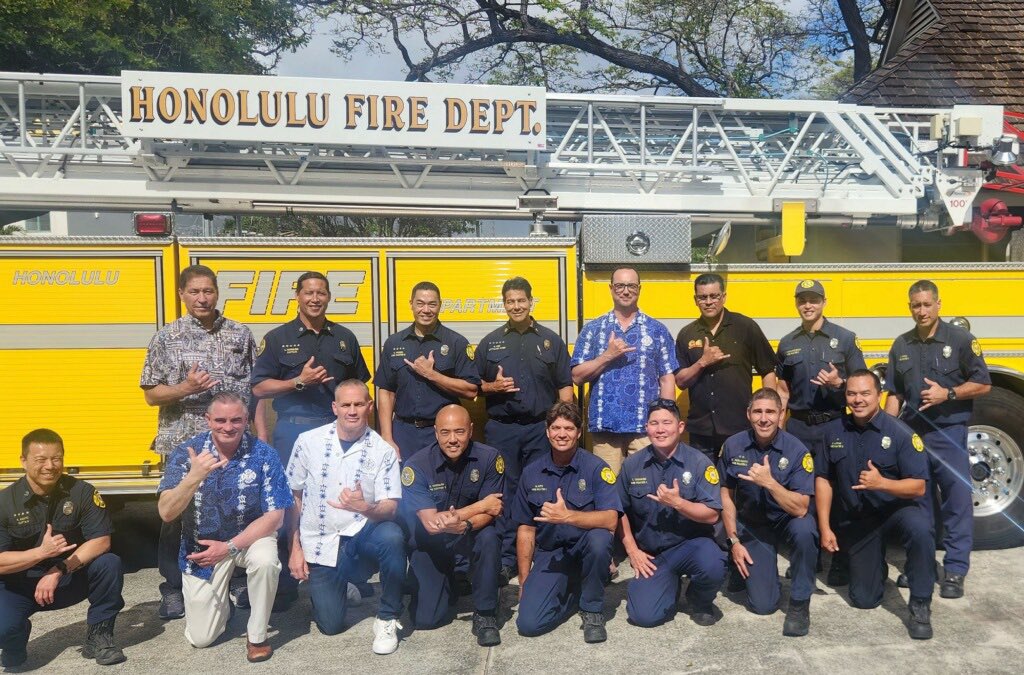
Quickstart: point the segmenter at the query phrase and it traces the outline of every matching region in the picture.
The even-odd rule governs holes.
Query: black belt
[[[332,416],[319,416],[313,417],[284,415],[277,418],[280,420],[288,423],[304,425],[307,424],[325,424],[334,421],[336,418]]]
[[[790,410],[790,416],[810,425],[817,425],[826,423],[841,416],[842,413],[838,411],[823,411],[799,410]]]
[[[546,419],[545,415],[536,416],[523,414],[524,415],[496,416],[491,416],[491,419],[506,424],[531,425],[545,420]]]
[[[396,416],[399,420],[416,428],[425,428],[435,426],[435,420],[431,418],[422,418],[412,417]]]

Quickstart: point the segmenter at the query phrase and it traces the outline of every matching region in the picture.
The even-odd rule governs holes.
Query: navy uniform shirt
[[[518,488],[511,507],[510,517],[515,526],[524,525],[536,527],[536,548],[547,551],[574,546],[586,530],[571,525],[536,522],[533,517],[539,516],[544,502],[556,502],[556,490],[560,488],[568,509],[586,512],[612,510],[621,514],[622,508],[620,497],[615,487],[616,479],[614,473],[603,460],[592,453],[578,447],[569,464],[563,467],[555,465],[550,449],[523,469]]]
[[[973,410],[973,400],[944,401],[923,411],[917,411],[921,404],[921,392],[929,387],[924,381],[926,377],[944,387],[953,387],[968,381],[983,384],[992,384],[978,341],[968,332],[940,319],[934,336],[926,340],[919,339],[916,328],[898,336],[889,352],[885,389],[903,396],[905,404],[902,418],[919,430],[967,423]]]
[[[861,349],[853,332],[824,319],[819,331],[809,332],[799,327],[781,339],[778,345],[776,375],[788,384],[789,394],[788,408],[792,410],[820,412],[841,412],[846,409],[844,390],[816,384],[810,381],[822,370],[828,370],[831,362],[835,367],[844,381],[851,372],[867,368]]]
[[[734,434],[747,428],[746,406],[752,392],[753,370],[762,377],[775,371],[777,356],[758,325],[748,317],[725,309],[718,331],[713,336],[705,323],[698,319],[681,329],[676,339],[676,352],[680,367],[687,368],[697,362],[703,354],[704,339],[708,338],[710,345],[719,347],[729,358],[702,371],[695,382],[689,386],[689,408],[687,426],[691,433],[705,436]]]
[[[112,534],[113,527],[103,499],[92,485],[65,474],[60,477],[53,493],[47,497],[38,495],[32,491],[26,478],[22,477],[0,492],[0,553],[12,551],[20,552],[35,548],[41,543],[47,525],[52,525],[52,535],[63,535],[68,543],[80,545],[88,541]],[[24,571],[0,576],[5,583],[29,582],[33,584],[50,569],[57,560],[65,559],[75,552],[71,551],[56,558],[48,559]]]
[[[473,365],[473,355],[466,338],[439,322],[434,332],[421,338],[417,336],[412,325],[392,335],[385,341],[374,377],[374,384],[378,387],[395,393],[395,416],[409,417],[433,420],[439,410],[446,405],[459,402],[459,397],[451,394],[416,374],[404,361],[414,362],[421,355],[427,358],[433,352],[435,370],[447,376],[465,380],[475,385],[480,385],[480,379]]]
[[[914,502],[925,503],[926,496],[911,500],[901,499],[879,490],[855,490],[851,487],[859,483],[860,472],[868,469],[867,462],[869,458],[884,478],[897,480],[906,478],[925,479],[929,477],[928,462],[922,439],[899,420],[880,410],[865,427],[858,427],[849,413],[827,423],[825,431],[825,451],[817,460],[816,474],[832,482],[834,498],[839,500],[852,519],[879,513],[885,515],[899,507]]]
[[[424,529],[416,513],[421,510],[435,508],[440,512],[447,511],[452,507],[459,509],[479,501],[492,494],[502,494],[504,489],[504,461],[495,448],[472,440],[463,455],[454,463],[450,462],[436,442],[424,451],[418,452],[406,462],[401,474],[403,490],[400,504],[412,529]]]
[[[307,386],[301,391],[294,391],[273,399],[273,407],[278,416],[334,417],[331,405],[334,399],[334,390],[339,383],[347,379],[369,380],[370,376],[355,335],[341,324],[326,319],[320,333],[310,330],[297,318],[271,330],[260,343],[252,378],[253,386],[267,379],[293,380],[299,376],[310,357],[314,357],[313,367],[323,366],[334,379],[323,383]]]
[[[786,521],[791,515],[782,508],[768,490],[749,481],[739,478],[739,474],[747,474],[753,463],[762,464],[767,454],[772,477],[786,489],[802,495],[814,496],[814,463],[811,454],[803,443],[793,435],[781,429],[765,449],[758,446],[752,429],[734,435],[727,439],[723,447],[719,465],[724,487],[733,490],[733,497],[739,522],[747,526],[776,525]]]
[[[633,536],[640,549],[649,554],[655,555],[680,543],[700,537],[712,537],[714,526],[689,520],[673,509],[650,499],[647,495],[656,493],[658,486],[664,484],[671,489],[674,480],[678,480],[680,496],[688,501],[702,503],[715,510],[721,510],[720,479],[716,469],[704,454],[681,442],[671,457],[662,462],[654,448],[650,445],[626,458],[619,477],[619,491],[624,513],[628,516]]]
[[[569,364],[569,355],[565,343],[556,333],[534,321],[531,316],[531,326],[521,334],[508,323],[487,335],[477,346],[474,363],[481,380],[492,382],[496,379],[499,366],[504,376],[514,378],[518,392],[488,394],[485,401],[489,418],[516,417],[542,419],[548,408],[556,402],[559,389],[573,384]]]

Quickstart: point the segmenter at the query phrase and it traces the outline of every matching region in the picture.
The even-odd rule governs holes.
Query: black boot
[[[909,603],[909,615],[908,630],[909,634],[912,639],[930,639],[934,636],[930,620],[930,599],[924,599],[911,597]]]
[[[584,632],[584,639],[586,643],[597,643],[606,641],[607,635],[605,624],[605,618],[602,612],[591,612],[581,611],[582,624],[581,627]]]
[[[82,651],[83,657],[96,660],[98,665],[111,665],[126,662],[126,657],[121,649],[116,646],[113,640],[113,629],[116,618],[112,618],[96,624],[89,624],[86,641]]]
[[[964,594],[964,575],[959,575],[946,573],[944,579],[940,585],[940,595],[942,598],[953,599],[962,597]]]
[[[849,560],[847,556],[841,556],[833,555],[826,580],[827,585],[831,587],[839,587],[849,585]]]
[[[474,612],[472,622],[472,634],[476,636],[479,647],[480,646],[488,647],[500,644],[500,634],[495,616],[485,616],[478,613]]]
[[[24,629],[16,638],[12,637],[8,642],[8,646],[2,649],[2,654],[0,654],[0,665],[6,668],[15,668],[24,664],[27,660],[27,644],[30,634],[32,625],[30,621],[26,620]]]
[[[809,600],[797,601],[790,599],[789,605],[786,614],[783,631],[784,636],[798,637],[807,635],[809,631]]]

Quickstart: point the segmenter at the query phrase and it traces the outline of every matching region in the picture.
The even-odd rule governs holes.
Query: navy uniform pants
[[[536,636],[550,631],[575,612],[577,605],[580,611],[603,613],[605,583],[608,581],[612,547],[612,534],[606,529],[591,529],[584,532],[573,546],[549,550],[536,549],[532,568],[523,587],[517,619],[517,628],[523,636]]]
[[[725,577],[725,556],[716,542],[707,536],[685,541],[657,554],[653,562],[657,569],[651,577],[645,578],[638,576],[630,581],[627,591],[627,615],[632,622],[640,626],[647,627],[658,625],[672,619],[677,612],[677,600],[681,576],[685,574],[691,576],[686,596],[691,606],[703,609],[710,607]]]
[[[407,460],[424,447],[432,445],[436,440],[435,427],[432,425],[418,428],[414,425],[403,421],[395,417],[392,422],[392,433],[394,441],[399,446],[402,461]]]
[[[813,425],[790,416],[786,423],[785,430],[799,439],[807,448],[814,458],[818,461],[825,449],[825,430],[829,425],[821,424]],[[833,570],[837,566],[844,568],[848,567],[848,560],[847,551],[841,550],[832,554],[832,560]],[[831,517],[832,523],[843,521],[839,499],[835,500],[832,506]],[[811,495],[808,515],[817,520],[816,501]],[[817,556],[819,560],[824,553],[820,548]]]
[[[435,628],[451,621],[454,614],[455,596],[453,591],[457,552],[468,559],[475,611],[485,615],[494,615],[498,606],[500,559],[500,540],[496,527],[492,524],[465,536],[445,535],[428,535],[421,530],[410,543],[410,574],[413,584],[410,612],[416,629]]]
[[[65,609],[88,599],[87,624],[94,625],[115,617],[125,605],[122,595],[123,579],[121,560],[117,555],[108,552],[101,555],[82,568],[60,578],[52,605],[42,606],[36,603],[34,596],[37,579],[24,580],[0,577],[0,650],[14,649],[26,646],[29,636],[27,620],[35,612]]]
[[[856,520],[845,524],[837,533],[839,547],[848,549],[850,560],[850,575],[849,596],[854,607],[870,609],[881,604],[888,570],[884,558],[886,542],[892,536],[906,549],[906,572],[909,581],[911,598],[931,599],[935,582],[934,528],[932,516],[926,504],[913,503],[899,507],[888,513],[859,513]]]
[[[781,585],[778,574],[778,551],[780,543],[785,543],[789,549],[792,578],[790,600],[800,602],[809,600],[815,588],[815,570],[818,551],[818,530],[814,516],[808,514],[801,518],[787,517],[775,524],[746,527],[740,522],[739,539],[753,560],[753,565],[747,564],[749,575],[745,581],[747,597],[746,604],[748,609],[757,614],[771,614],[777,610],[781,594]]]
[[[951,425],[921,433],[929,458],[929,466],[933,486],[937,492],[933,491],[932,498],[937,499],[940,506],[937,512],[943,526],[944,569],[948,574],[967,575],[970,555],[973,545],[973,518],[972,483],[967,445],[967,425]]]
[[[536,455],[547,447],[546,425],[544,421],[528,424],[505,423],[492,419],[485,424],[485,443],[498,450],[504,461],[505,492],[504,499],[505,508],[496,523],[501,540],[501,565],[517,569],[516,551],[517,527],[511,520],[508,514],[518,485],[522,470]]]
[[[344,629],[344,621],[347,608],[347,584],[365,582],[377,568],[380,572],[381,595],[377,616],[384,620],[398,619],[402,611],[402,588],[406,575],[406,540],[401,527],[393,521],[368,522],[357,535],[340,540],[336,566],[329,566],[309,563],[309,589],[313,612],[313,620],[323,635],[336,635]]]

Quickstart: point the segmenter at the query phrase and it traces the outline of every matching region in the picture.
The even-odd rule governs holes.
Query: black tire
[[[975,480],[974,550],[1011,548],[1024,545],[1024,451],[1024,397],[1005,389],[993,388],[989,394],[976,400],[968,438],[968,446],[977,452],[986,446],[1000,456],[1000,461],[993,465],[1003,467],[1004,472],[993,479],[1000,489],[998,493],[992,489],[993,478],[986,482],[990,496],[986,498],[976,490],[984,483]]]

